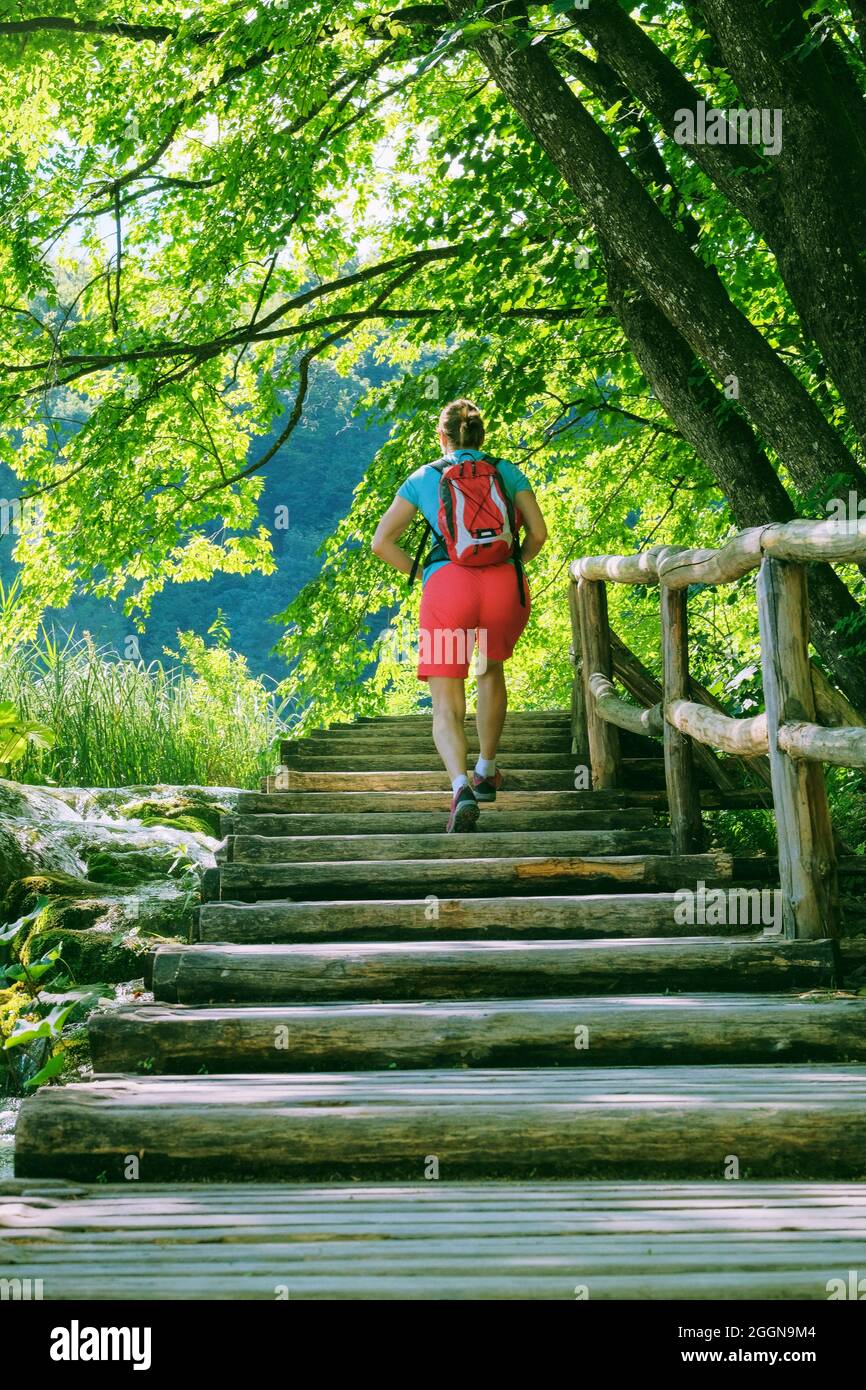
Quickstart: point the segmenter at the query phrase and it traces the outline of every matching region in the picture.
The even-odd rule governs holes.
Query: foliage
[[[17,762],[25,756],[30,746],[44,749],[52,746],[54,742],[54,735],[51,729],[35,721],[22,720],[19,712],[11,701],[0,701],[0,773],[6,772],[10,764]]]
[[[0,278],[9,350],[0,373],[1,454],[32,504],[18,517],[15,551],[28,583],[14,614],[19,635],[76,591],[121,597],[141,625],[164,585],[274,573],[273,516],[263,509],[263,479],[341,377],[360,379],[372,359],[393,381],[372,380],[361,413],[389,435],[324,548],[324,567],[283,612],[282,654],[292,669],[284,690],[307,720],[415,703],[418,682],[378,633],[413,620],[417,598],[368,554],[375,521],[406,473],[433,454],[437,405],[457,393],[478,397],[493,425],[491,447],[520,463],[536,484],[556,539],[531,570],[535,613],[512,669],[514,699],[530,705],[561,700],[568,677],[563,576],[571,554],[665,543],[716,544],[741,522],[749,468],[729,487],[672,402],[653,390],[626,312],[642,295],[683,337],[713,387],[701,414],[708,429],[733,421],[787,507],[818,515],[858,451],[858,372],[847,373],[838,292],[856,319],[862,256],[847,244],[862,207],[855,120],[837,129],[824,108],[836,98],[862,103],[864,68],[857,27],[842,4],[802,17],[760,47],[773,79],[805,95],[777,162],[754,147],[685,148],[672,138],[669,121],[627,73],[617,24],[706,102],[735,106],[747,82],[709,18],[670,0],[635,10],[596,0],[584,11],[558,2],[500,15],[481,3],[395,7],[392,0],[262,0],[245,8],[209,0],[192,7],[132,0],[120,20],[76,12],[55,26],[38,0],[22,0],[0,46],[7,77],[0,103],[7,143],[0,170]],[[641,215],[624,229],[604,227],[581,178],[491,66],[490,34],[500,27],[508,38],[497,50],[532,58],[542,113],[558,82],[580,102],[581,118]],[[743,701],[755,698],[753,597],[743,589],[695,595],[693,624],[704,682]],[[699,275],[733,344],[723,372],[715,335],[682,321],[657,248],[670,247],[675,288]],[[616,594],[614,621],[651,666],[659,637],[652,595]],[[839,231],[804,239],[804,220],[829,208]],[[615,271],[632,227],[631,283],[617,296]],[[808,161],[814,194],[798,202],[795,154]],[[730,26],[765,23],[752,7],[730,15]],[[719,393],[732,368],[742,389],[734,399]],[[848,574],[850,592],[861,598],[863,578]],[[317,496],[327,475],[303,483]],[[844,635],[862,649],[862,627]]]
[[[36,641],[16,647],[7,657],[2,674],[2,694],[31,721],[50,726],[55,739],[27,752],[16,769],[21,779],[84,786],[112,786],[161,783],[253,786],[273,767],[278,741],[291,725],[285,704],[264,681],[251,676],[245,659],[230,649],[228,630],[220,624],[210,642],[192,632],[178,633],[178,650],[169,654],[176,664],[129,662],[107,648],[98,648],[89,635],[60,635],[43,629]]]
[[[41,1066],[24,1084],[29,1088],[35,1088],[57,1077],[64,1070],[64,1057],[59,1045],[64,1026],[77,1014],[82,1014],[108,991],[98,985],[85,991],[75,988],[62,976],[63,966],[59,948],[52,948],[36,960],[27,960],[19,944],[28,927],[37,922],[47,905],[48,899],[39,899],[32,911],[0,930],[0,994],[3,998],[3,1009],[0,1018],[0,1035],[3,1039],[2,1048],[7,1064],[9,1049],[31,1046],[43,1039],[47,1046],[47,1055]],[[43,993],[50,982],[53,986],[50,995],[43,998]],[[3,964],[2,954],[10,958]]]

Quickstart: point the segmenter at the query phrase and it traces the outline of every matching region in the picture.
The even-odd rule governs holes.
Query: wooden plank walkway
[[[866,1188],[860,1184],[711,1183],[707,1184],[513,1183],[425,1183],[409,1185],[121,1185],[85,1187],[34,1180],[0,1184],[0,1265],[6,1278],[41,1279],[46,1300],[244,1299],[399,1300],[589,1300],[827,1299],[831,1280],[849,1283],[849,1271],[866,1268]]]
[[[392,718],[323,731],[284,749],[285,768],[226,817],[217,890],[201,908],[197,941],[159,947],[152,964],[153,999],[92,1016],[93,1080],[41,1090],[21,1105],[14,1184],[0,1191],[0,1252],[52,1269],[53,1297],[273,1297],[276,1282],[303,1298],[575,1298],[574,1286],[591,1278],[593,1297],[826,1298],[826,1280],[863,1263],[864,1188],[826,1183],[866,1178],[866,1000],[838,994],[840,958],[829,940],[790,942],[734,918],[708,927],[681,922],[676,910],[683,889],[774,887],[775,863],[719,853],[671,854],[660,760],[640,738],[624,736],[626,786],[599,793],[575,790],[568,718],[560,712],[514,713],[506,721],[505,789],[471,836],[442,835],[450,793],[432,754],[429,718]],[[742,787],[702,791],[705,807],[762,805],[767,795]],[[761,1186],[754,1179],[804,1180],[815,1186]],[[99,1187],[57,1186],[58,1177]],[[741,1181],[725,1181],[735,1160]]]

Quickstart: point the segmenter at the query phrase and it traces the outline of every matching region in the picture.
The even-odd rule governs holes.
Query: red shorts
[[[484,660],[500,662],[509,658],[528,620],[531,603],[529,589],[524,576],[526,606],[521,606],[515,567],[510,563],[474,568],[448,563],[435,571],[423,586],[420,611],[418,679],[425,680],[432,676],[466,679],[474,647],[478,648],[477,670],[484,671]]]

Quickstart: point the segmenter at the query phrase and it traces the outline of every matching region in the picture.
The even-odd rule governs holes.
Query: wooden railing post
[[[598,716],[588,684],[591,675],[597,672],[612,679],[612,670],[606,587],[602,581],[591,581],[581,578],[577,584],[581,649],[582,678],[587,729],[587,737],[594,790],[616,787],[620,781],[620,747],[618,729]]]
[[[690,737],[679,732],[665,717],[664,724],[664,762],[671,825],[672,849],[675,854],[688,854],[698,852],[704,843],[699,794]],[[687,589],[673,589],[661,584],[661,605],[663,676],[663,712],[672,700],[690,700],[688,648]]]
[[[570,651],[573,671],[570,721],[572,741],[572,751],[579,764],[586,765],[589,760],[586,703],[583,681],[583,664],[577,583],[569,578],[568,599],[572,639]]]
[[[823,766],[819,763],[791,758],[778,747],[779,726],[783,724],[817,720],[808,651],[809,633],[808,604],[805,566],[763,557],[757,581],[758,612],[762,651],[763,685],[768,728],[769,755],[777,830],[783,925],[786,937],[811,939],[838,934],[839,906],[835,854]]]

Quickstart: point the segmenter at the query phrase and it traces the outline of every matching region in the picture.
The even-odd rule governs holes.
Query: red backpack
[[[510,498],[498,469],[496,460],[483,454],[479,459],[441,460],[434,466],[440,471],[438,523],[437,533],[428,521],[409,579],[410,584],[414,581],[429,534],[436,534],[438,544],[451,562],[469,567],[493,566],[514,559],[521,605],[526,606],[518,537],[522,517]]]

